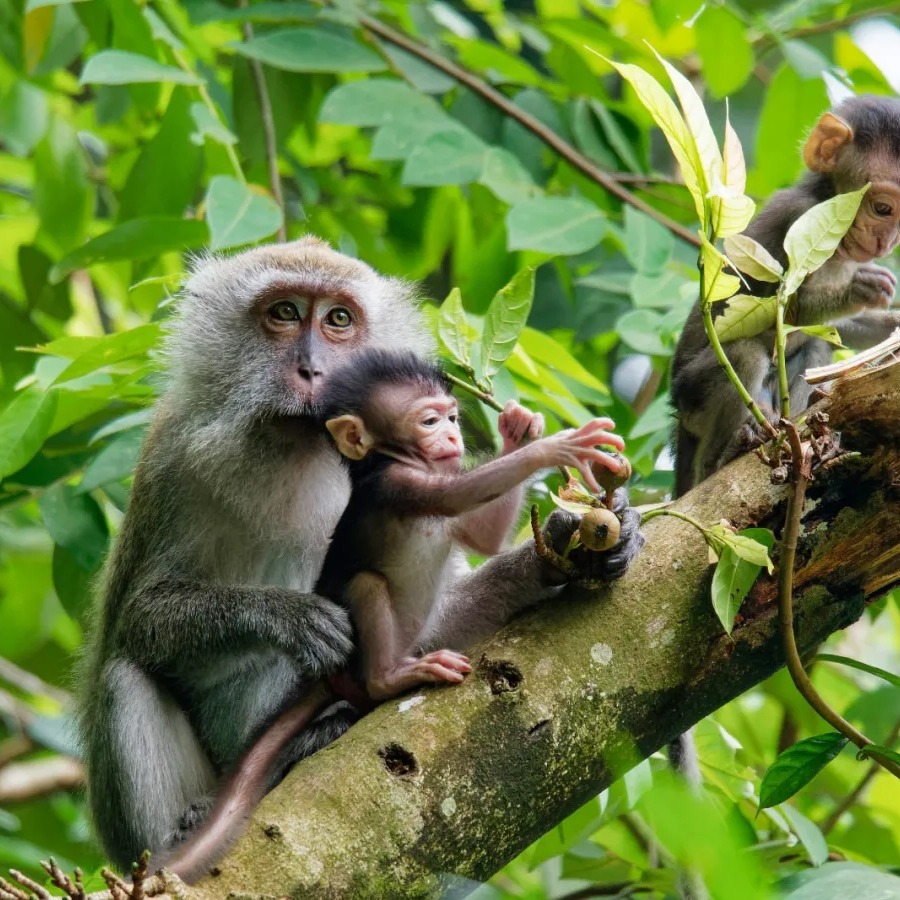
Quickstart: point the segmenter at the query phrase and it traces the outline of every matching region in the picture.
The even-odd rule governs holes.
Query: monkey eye
[[[326,323],[338,328],[344,328],[349,327],[352,323],[352,317],[349,311],[342,307],[335,307],[328,312],[326,316]]]
[[[435,416],[431,416],[424,420],[422,424],[428,427],[432,427],[438,424],[439,418]]]
[[[295,304],[288,301],[279,301],[270,306],[268,310],[270,317],[278,321],[286,322],[291,321],[299,321],[301,317],[298,309]]]
[[[883,217],[889,216],[892,212],[892,208],[890,204],[883,202],[874,202],[873,207],[876,214]]]
[[[451,423],[457,423],[458,419],[458,414],[454,413],[451,413],[448,418]]]

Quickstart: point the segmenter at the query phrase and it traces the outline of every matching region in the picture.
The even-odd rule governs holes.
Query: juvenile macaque
[[[336,739],[359,715],[348,704],[333,702],[322,681],[346,666],[354,647],[347,610],[314,591],[334,528],[350,497],[350,477],[319,415],[322,395],[336,368],[371,347],[427,354],[432,348],[410,287],[309,237],[225,257],[207,256],[197,262],[180,298],[167,344],[169,381],[142,449],[126,514],[108,563],[103,590],[89,628],[80,704],[81,736],[93,822],[111,861],[126,868],[146,849],[190,881],[202,875],[237,833],[261,793],[278,781],[292,764]],[[457,565],[422,642],[463,649],[501,626],[520,611],[558,593],[567,578],[539,557],[529,541],[471,571]],[[591,559],[593,577],[612,579],[621,576],[642,545],[638,516],[623,491],[616,494],[623,529],[616,547]],[[559,512],[547,521],[547,542],[564,548],[575,517]],[[210,820],[199,837],[194,831],[214,806]]]
[[[789,324],[805,325],[828,323],[835,325],[845,345],[862,350],[884,340],[900,323],[900,313],[887,309],[894,295],[897,280],[891,271],[872,261],[893,251],[900,238],[900,99],[876,96],[862,96],[849,99],[821,117],[804,144],[803,157],[809,171],[797,186],[776,193],[745,231],[785,266],[788,262],[782,245],[788,229],[807,209],[834,196],[872,183],[854,221],[834,256],[803,283],[789,312]],[[709,347],[698,302],[692,310],[673,359],[671,397],[677,412],[675,496],[679,496],[761,439],[761,433]],[[773,357],[774,332],[726,343],[725,350],[747,390],[774,422],[779,416],[780,399]],[[804,370],[829,362],[833,347],[823,340],[796,331],[787,337],[787,365],[792,415],[800,413],[809,405],[810,388],[803,377]],[[772,295],[775,285],[749,279],[749,293],[759,296]]]
[[[592,490],[600,491],[590,465],[618,468],[618,462],[596,447],[604,443],[622,450],[623,439],[604,430],[613,426],[609,419],[595,419],[580,428],[542,438],[543,419],[510,401],[497,423],[503,442],[503,456],[476,468],[461,472],[463,445],[456,402],[440,369],[412,355],[371,351],[361,354],[337,373],[323,400],[325,424],[349,465],[352,487],[350,502],[335,531],[317,590],[348,605],[358,630],[366,689],[372,699],[385,699],[425,682],[460,682],[471,667],[466,657],[452,649],[437,649],[419,656],[419,639],[451,574],[451,549],[455,543],[484,555],[498,554],[521,509],[522,482],[542,468],[558,465],[575,466]]]

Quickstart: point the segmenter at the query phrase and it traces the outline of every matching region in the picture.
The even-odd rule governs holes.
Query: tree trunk
[[[688,523],[661,516],[646,526],[647,545],[628,574],[609,588],[593,592],[573,589],[518,620],[472,651],[476,671],[461,686],[426,689],[382,705],[331,746],[297,766],[281,786],[264,800],[235,849],[195,891],[201,897],[403,898],[435,896],[444,872],[482,881],[621,774],[691,725],[775,672],[783,664],[775,606],[776,578],[763,574],[746,601],[731,639],[725,635],[710,606],[711,568],[704,539]],[[840,461],[811,485],[798,556],[794,600],[800,649],[806,651],[859,617],[865,605],[900,581],[900,456],[893,447],[900,430],[900,365],[841,381],[823,407],[849,447],[865,455]],[[779,534],[787,487],[770,484],[770,470],[750,453],[691,492],[674,507],[709,525],[725,517],[737,526],[766,525]]]

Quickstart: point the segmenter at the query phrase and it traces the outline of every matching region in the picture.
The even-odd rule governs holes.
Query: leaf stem
[[[801,520],[808,482],[802,444],[795,425],[789,420],[782,417],[780,424],[787,434],[792,455],[793,489],[788,498],[785,526],[781,544],[778,579],[778,606],[781,637],[787,667],[797,689],[811,707],[830,725],[863,751],[873,742],[828,705],[813,685],[802,664],[794,632],[792,595],[793,587],[793,572]],[[889,760],[872,756],[872,761],[887,770],[896,777],[900,779],[900,766]]]
[[[178,66],[185,72],[193,77],[198,78],[199,82],[196,87],[201,100],[214,119],[223,127],[227,126],[217,106],[209,94],[205,80],[201,79],[190,65],[181,51],[176,48],[172,47],[171,52]],[[223,145],[236,178],[243,184],[246,184],[246,179],[234,146],[227,143]]]
[[[402,33],[369,16],[360,16],[359,21],[364,30],[412,54],[466,87],[529,131],[577,170],[623,202],[645,213],[680,238],[693,246],[700,246],[697,236],[689,229],[665,215],[627,189],[611,174],[601,169],[572,145],[497,90],[467,70],[438,54]]]
[[[641,521],[642,526],[654,518],[661,516],[671,516],[686,522],[690,524],[705,535],[708,530],[696,520],[689,516],[676,510],[665,508],[656,508],[642,514]]]
[[[786,299],[783,295],[783,282],[777,294],[775,309],[776,356],[781,400],[781,417],[790,418],[790,396],[786,365],[786,337],[784,329],[784,318],[786,306]]]
[[[248,62],[253,79],[259,107],[265,146],[269,184],[274,199],[282,213],[282,221],[277,231],[278,239],[283,242],[287,239],[286,224],[286,212],[277,160],[277,141],[272,106],[262,65],[259,60],[251,57]],[[242,24],[242,32],[245,42],[253,41],[254,34],[252,24],[248,18]],[[246,10],[249,0],[240,0],[239,7]]]
[[[710,303],[702,303],[702,311],[704,326],[711,346],[719,362],[726,374],[750,412],[758,423],[765,428],[772,438],[778,438],[778,431],[765,416],[744,386],[727,356],[716,332],[712,316],[712,308]]]

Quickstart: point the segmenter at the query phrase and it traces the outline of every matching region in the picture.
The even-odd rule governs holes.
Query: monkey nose
[[[321,377],[323,375],[323,371],[319,368],[308,366],[299,366],[297,370],[302,379],[310,382],[317,378]]]

